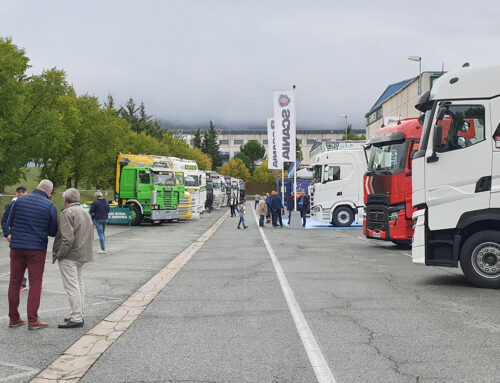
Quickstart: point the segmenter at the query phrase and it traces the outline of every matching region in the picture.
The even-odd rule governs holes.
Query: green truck
[[[183,198],[185,193],[184,176],[182,172],[175,172],[164,164],[157,166],[152,158],[144,155],[119,154],[117,161],[115,195],[115,204],[111,204],[111,213],[116,209],[130,208],[129,219],[131,225],[138,225],[144,220],[155,224],[178,219],[179,215],[178,210],[179,200]]]

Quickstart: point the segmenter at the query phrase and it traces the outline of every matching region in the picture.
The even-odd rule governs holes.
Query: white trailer
[[[500,66],[477,68],[465,66],[460,70],[444,74],[435,81],[430,92],[422,96],[416,108],[426,113],[419,151],[414,154],[412,165],[413,206],[418,209],[412,216],[416,222],[412,251],[413,262],[433,266],[457,267],[459,263],[467,279],[479,287],[500,288]]]
[[[309,190],[311,206],[311,218],[331,223],[332,225],[344,227],[351,225],[357,214],[360,220],[363,213],[363,177],[367,167],[366,157],[363,149],[361,147],[350,149],[343,149],[324,152],[316,156],[313,168],[313,178]]]

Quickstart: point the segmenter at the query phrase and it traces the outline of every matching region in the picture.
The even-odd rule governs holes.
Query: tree
[[[199,129],[198,128],[194,136],[193,141],[193,147],[201,149],[202,147],[202,141],[201,130]]]
[[[127,103],[118,110],[118,115],[127,121],[130,125],[132,130],[139,133],[144,132],[149,135],[156,138],[161,139],[164,131],[156,120],[153,119],[153,116],[147,114],[146,109],[144,103],[141,103],[138,107],[133,98],[130,98]]]
[[[22,124],[27,112],[24,106],[26,87],[25,71],[27,70],[29,59],[23,50],[12,43],[11,38],[0,38],[0,195],[3,191],[5,186],[17,183],[23,175],[23,168],[29,162],[31,157],[28,149],[25,144],[25,138],[31,135],[30,125]]]
[[[263,158],[264,158],[266,150],[264,146],[255,140],[250,140],[244,145],[240,147],[240,153],[243,153],[247,158],[249,162],[248,164],[251,172],[253,173],[255,166],[255,162]],[[239,157],[243,160],[243,158]]]
[[[251,178],[252,182],[257,183],[268,184],[275,183],[275,174],[274,170],[268,168],[268,160],[263,161],[262,165],[256,168]],[[281,170],[278,170],[278,176],[281,180]],[[285,177],[287,176],[287,172],[285,170]]]
[[[210,120],[209,129],[205,132],[201,150],[211,158],[213,167],[218,167],[222,165],[222,160],[219,151],[219,146],[217,134],[215,129],[215,125]]]
[[[363,134],[359,135],[353,132],[352,131],[352,124],[348,124],[347,129],[347,140],[366,140],[366,136]],[[345,133],[341,139],[342,140],[346,140],[346,137]]]
[[[234,157],[234,159],[239,159],[243,161],[248,169],[251,169],[252,165],[252,161],[250,159],[245,153],[241,152],[238,152]]]
[[[237,178],[241,179],[246,182],[250,179],[250,173],[248,169],[244,163],[241,159],[232,159],[222,165],[220,172],[220,174]]]
[[[303,156],[303,155],[300,144],[298,139],[296,139],[296,158],[302,161],[304,157]]]

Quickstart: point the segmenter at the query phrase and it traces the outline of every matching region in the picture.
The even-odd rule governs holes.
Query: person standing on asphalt
[[[64,203],[64,207],[61,213],[59,228],[56,238],[53,245],[53,264],[57,259],[63,283],[71,308],[71,314],[64,319],[64,323],[58,325],[59,328],[68,328],[83,327],[84,321],[83,317],[84,311],[84,287],[82,277],[82,270],[85,263],[93,261],[93,232],[92,221],[89,215],[82,207],[80,203],[80,193],[75,188],[70,188],[63,193]]]
[[[269,202],[270,204],[270,198],[271,198],[269,193],[266,193],[265,196],[266,203],[267,207],[266,222],[266,223],[270,223],[271,221],[271,212]]]
[[[245,225],[244,217],[245,213],[245,202],[247,202],[243,199],[240,204],[238,208],[239,215],[240,219],[237,228],[240,229],[240,223],[241,225],[242,223],[245,230],[248,226]]]
[[[1,225],[4,237],[10,242],[10,229],[7,223],[9,214],[12,207],[15,201],[20,197],[27,194],[27,188],[21,185],[16,188],[16,195],[9,204],[5,207],[3,215],[1,221]],[[27,290],[27,279],[23,275],[23,279],[20,287],[20,291],[23,291]]]
[[[208,194],[207,197],[205,204],[209,214],[210,212],[211,214],[213,202],[213,194]]]
[[[57,207],[49,200],[54,187],[50,180],[44,179],[39,184],[35,191],[18,199],[11,209],[7,224],[10,229],[10,247],[11,269],[8,296],[9,306],[9,327],[17,327],[26,323],[20,316],[18,309],[20,294],[20,286],[27,267],[30,286],[27,305],[28,329],[33,330],[47,327],[49,325],[41,321],[38,316],[38,310],[40,303],[43,275],[47,248],[48,236],[54,237],[57,233]]]
[[[277,192],[276,191],[272,191],[270,200],[269,205],[271,212],[272,219],[272,223],[273,227],[277,227],[277,226],[283,227],[282,222],[282,217],[281,212],[283,208],[283,206],[280,198]],[[278,221],[279,221],[279,225],[278,226]]]
[[[265,217],[268,211],[268,208],[266,198],[263,196],[259,199],[257,211],[260,217],[259,220],[259,225],[260,227],[264,227],[265,226],[264,223]]]
[[[264,197],[262,197],[258,194],[256,194],[254,200],[254,206],[255,204],[254,208],[257,209],[260,199],[262,198]]]
[[[99,239],[101,250],[96,253],[100,254],[105,254],[105,229],[107,224],[108,216],[110,209],[109,204],[103,197],[102,192],[96,191],[94,194],[94,201],[91,206],[89,212],[94,222]]]
[[[287,205],[288,215],[288,221],[290,224],[291,213],[294,209],[295,205],[294,204],[295,193],[293,192],[291,192],[291,193],[286,205]]]
[[[238,203],[238,201],[235,195],[233,194],[232,193],[229,203],[231,213],[231,217],[236,216],[236,207]]]
[[[301,215],[303,222],[303,226],[305,229],[307,216],[308,209],[309,211],[310,200],[309,196],[303,191],[301,196],[298,202],[298,207],[301,213]]]

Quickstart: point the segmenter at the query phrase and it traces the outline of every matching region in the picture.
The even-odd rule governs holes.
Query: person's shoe
[[[26,324],[26,321],[22,320],[23,319],[19,319],[15,321],[10,321],[9,323],[9,327],[13,328],[14,327],[18,327]]]
[[[65,323],[71,320],[71,317],[67,317],[63,319],[64,323]],[[82,323],[84,323],[84,319],[82,319]]]
[[[106,251],[104,250],[99,250],[98,249],[97,254],[106,254]]]
[[[48,327],[48,324],[44,322],[43,322],[38,319],[36,322],[30,323],[28,325],[28,330],[35,330]]]
[[[238,229],[240,229],[239,225],[237,228]]]
[[[28,287],[24,286],[21,285],[20,290],[20,292],[25,291],[29,290],[28,289]]]
[[[244,229],[248,228],[248,226],[245,226]]]
[[[58,325],[58,328],[74,328],[83,327],[84,323],[83,319],[81,322],[75,322],[70,319],[71,320],[66,321],[63,323]]]

